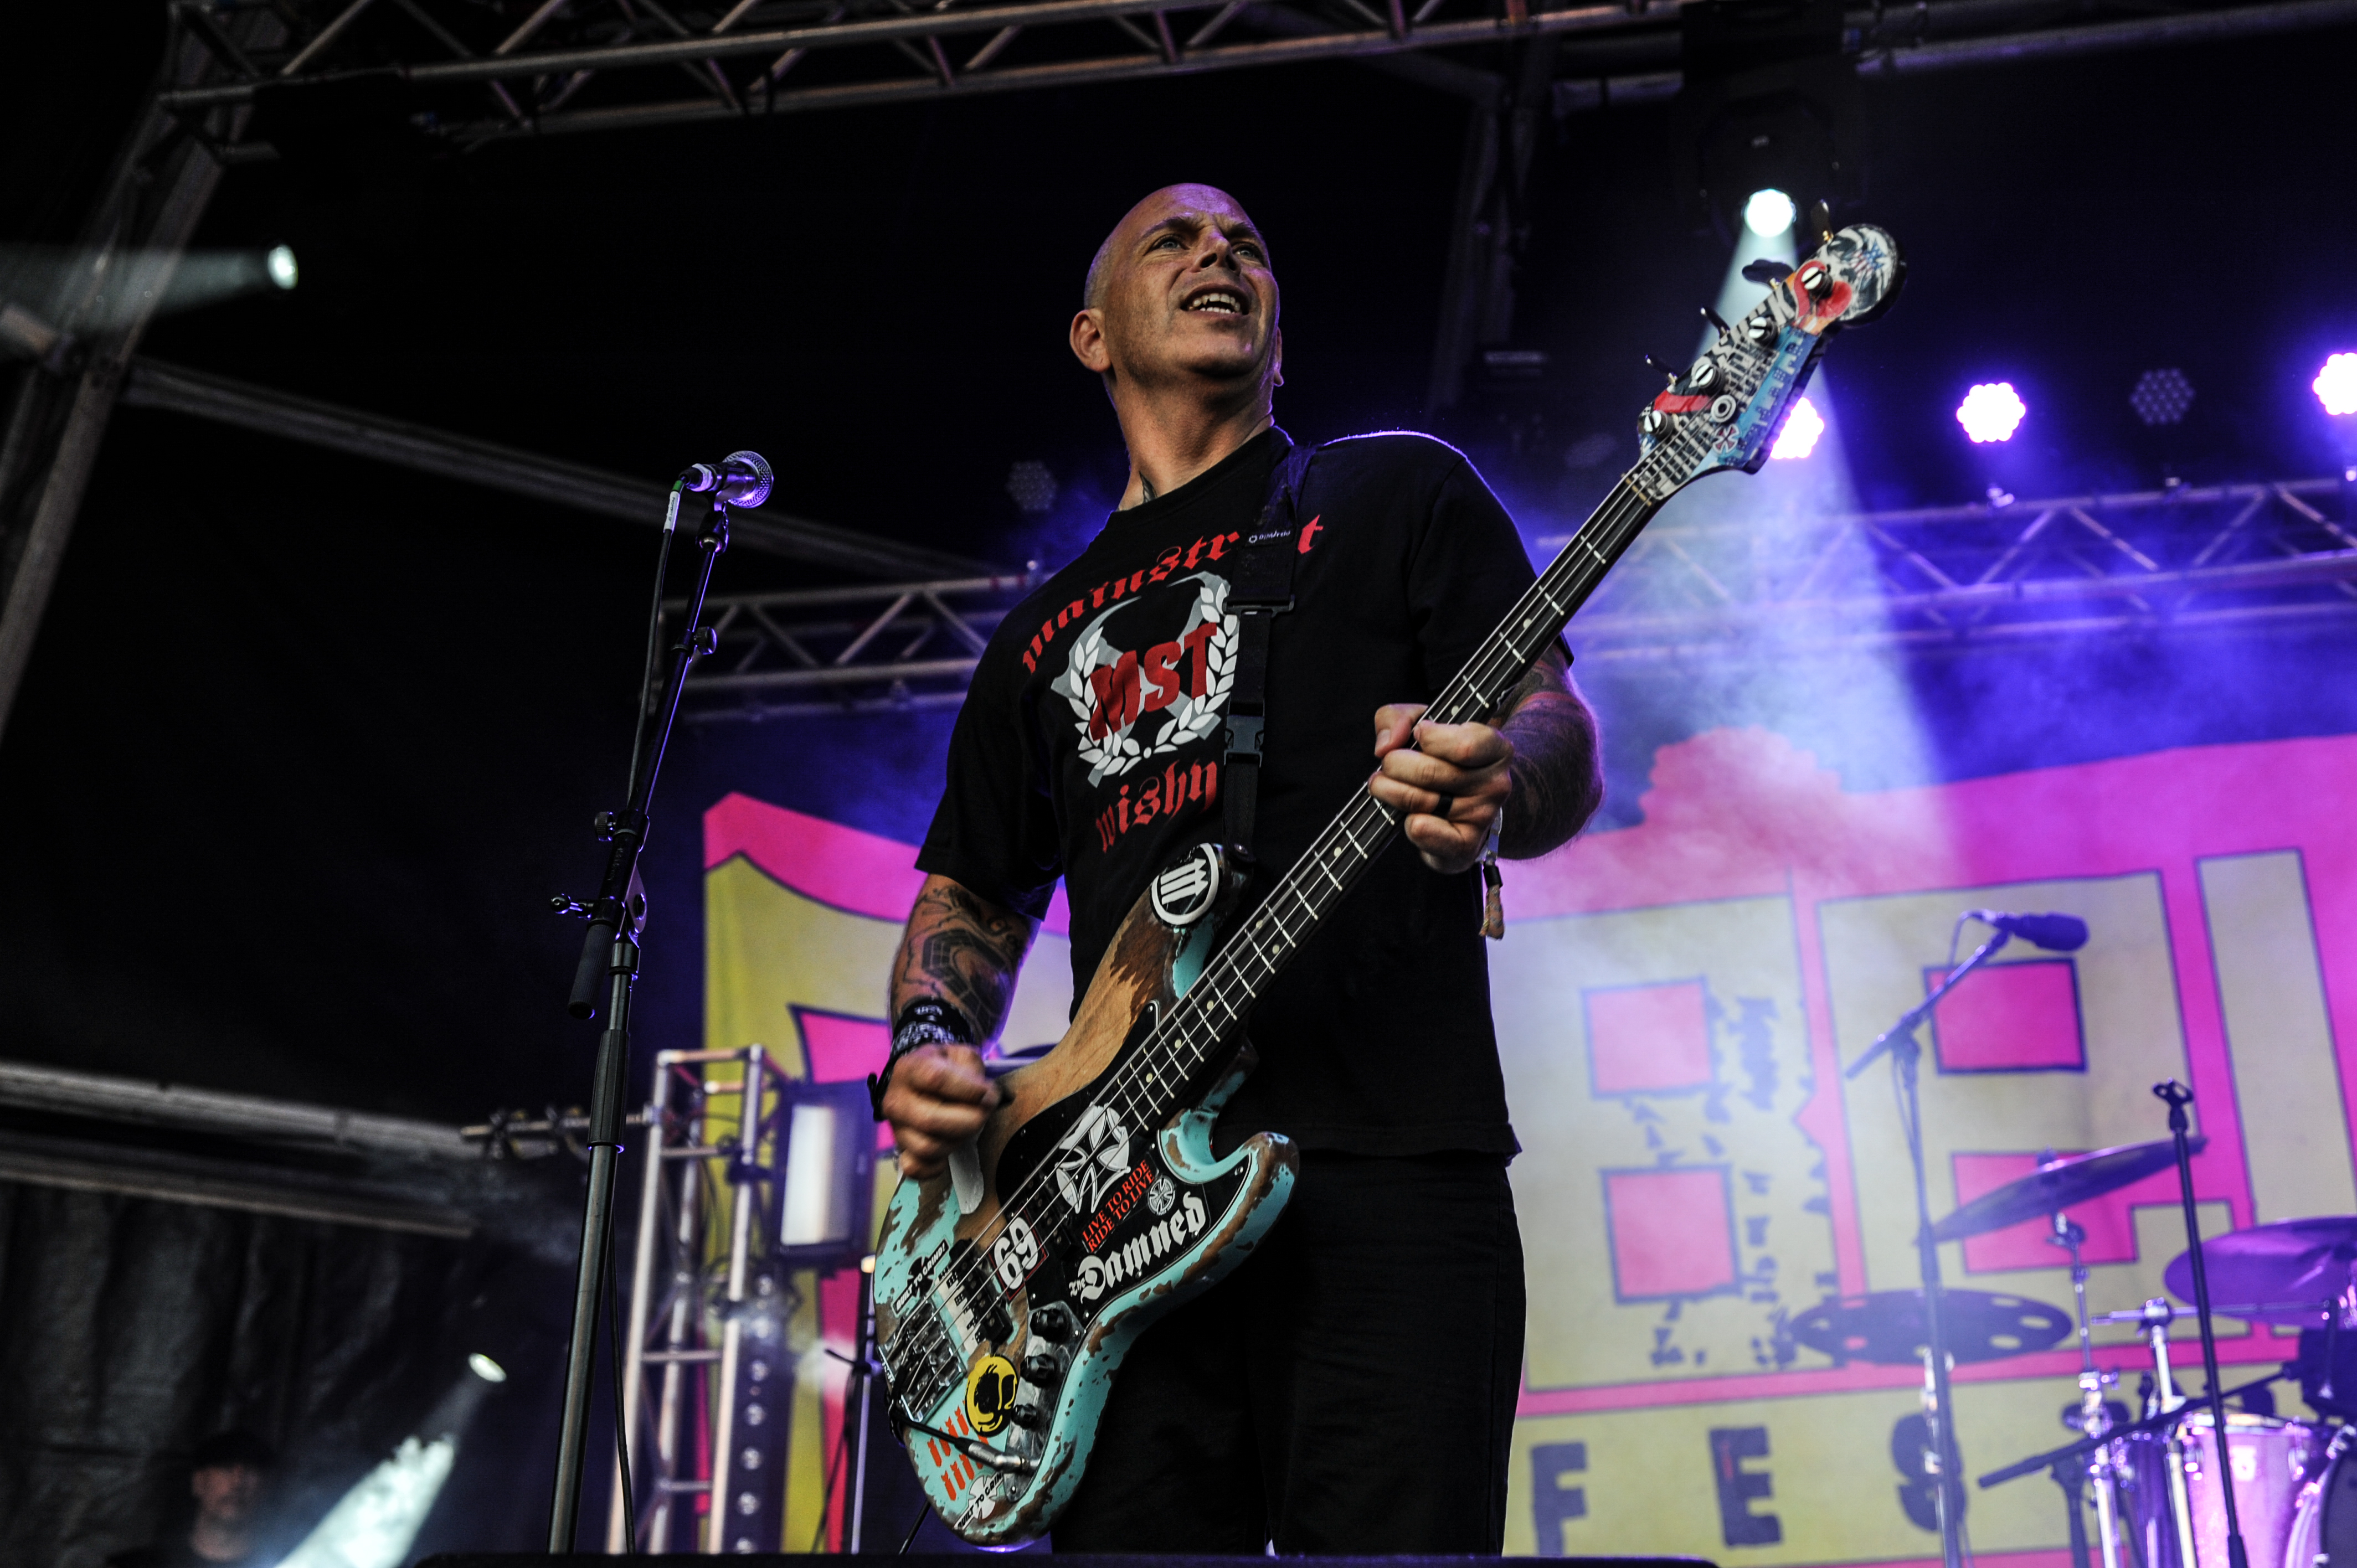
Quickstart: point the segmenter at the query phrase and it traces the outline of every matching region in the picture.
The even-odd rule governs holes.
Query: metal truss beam
[[[1571,627],[1584,661],[1625,662],[1685,658],[1753,657],[1875,647],[1947,654],[2100,634],[2136,637],[2357,622],[2357,532],[2349,525],[2357,484],[2331,478],[1838,516],[1759,527],[1718,523],[1651,528]]]
[[[11,712],[132,355],[218,183],[222,167],[204,148],[239,140],[249,112],[239,104],[178,113],[151,103],[135,118],[98,200],[81,231],[76,266],[43,300],[14,302],[5,336],[9,351],[38,357],[20,373],[0,447],[0,729]],[[201,87],[220,70],[220,50],[242,59],[244,50],[273,48],[285,38],[279,16],[258,9],[210,28],[219,45],[178,25],[170,27],[158,73],[159,95]]]
[[[121,395],[127,405],[165,409],[653,527],[661,525],[667,487],[144,359],[132,364]],[[730,537],[736,544],[865,576],[967,574],[989,569],[963,557],[766,510],[733,516]]]
[[[1644,534],[1569,629],[1584,665],[1748,660],[1882,648],[1924,655],[1973,652],[2099,636],[2143,638],[2357,624],[2357,481],[2317,478],[1950,508],[1852,514],[1772,523],[1658,524]],[[785,593],[716,596],[708,602],[720,652],[695,666],[682,710],[691,723],[760,721],[956,706],[992,630],[1039,576],[985,576]],[[1544,554],[1562,547],[1560,537],[1537,541]]]
[[[992,630],[1022,595],[1042,579],[1030,575],[997,575],[834,589],[712,596],[706,610],[718,639],[718,652],[696,663],[683,694],[683,716],[691,723],[820,716],[874,710],[910,710],[958,704]]]
[[[1553,107],[1561,112],[1658,97],[1677,88],[1679,0],[1549,6],[1545,0],[1307,0],[1296,6],[1254,0],[1049,0],[967,7],[944,0],[922,8],[899,0],[696,0],[673,12],[641,0],[583,0],[570,6],[543,5],[503,38],[489,8],[446,0],[405,0],[372,9],[369,0],[273,0],[305,25],[285,48],[239,55],[231,81],[166,91],[157,103],[178,115],[339,94],[460,146],[513,136],[659,125],[1201,73],[1325,59],[1369,60],[1538,38],[1560,40]],[[1862,8],[1850,15],[1850,48],[1861,74],[1886,75],[2357,23],[2357,0],[2291,0],[2216,5],[2160,16],[2057,10],[2019,0],[1930,0],[1908,9]],[[1478,100],[1495,97],[1501,81],[1487,70],[1440,59],[1424,79]],[[248,137],[221,146],[229,158],[274,156],[268,142]],[[683,73],[695,84],[684,97],[674,87]]]

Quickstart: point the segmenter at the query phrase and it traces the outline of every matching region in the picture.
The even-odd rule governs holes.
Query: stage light
[[[2196,392],[2181,371],[2172,368],[2148,371],[2139,378],[2129,396],[2131,406],[2142,423],[2148,426],[2172,425],[2183,420]]]
[[[1041,515],[1051,510],[1059,489],[1058,482],[1045,464],[1037,460],[1020,460],[1012,464],[1006,484],[1006,491],[1021,511],[1028,515]]]
[[[786,1112],[782,1156],[784,1177],[779,1204],[778,1258],[791,1266],[826,1273],[853,1266],[866,1249],[874,1187],[875,1128],[863,1081],[813,1083],[789,1079],[781,1095]]]
[[[2011,439],[2028,410],[2009,382],[1974,384],[1954,414],[1971,440],[1976,444],[1999,443]]]
[[[2329,414],[2339,416],[2357,413],[2357,353],[2345,352],[2330,355],[2310,386]]]
[[[1770,450],[1770,459],[1799,460],[1809,456],[1826,428],[1825,422],[1804,395],[1797,400]]]
[[[1750,196],[1744,209],[1746,226],[1754,233],[1765,238],[1772,238],[1789,232],[1795,220],[1798,211],[1792,198],[1781,189],[1769,188],[1757,191]]]
[[[280,1568],[400,1568],[453,1470],[460,1439],[492,1385],[506,1381],[506,1370],[489,1356],[477,1351],[467,1358],[468,1375],[460,1377],[428,1412],[416,1431],[345,1494],[280,1564]]]
[[[290,290],[296,286],[299,274],[295,252],[287,246],[281,244],[272,249],[265,257],[265,267],[270,280],[282,290]]]

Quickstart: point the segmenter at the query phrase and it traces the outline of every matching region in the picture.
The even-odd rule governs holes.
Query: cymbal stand
[[[2197,1316],[2207,1382],[2207,1402],[2212,1411],[2221,1495],[2223,1500],[2227,1532],[2228,1568],[2248,1568],[2247,1551],[2240,1528],[2233,1475],[2229,1455],[2228,1429],[2215,1347],[2212,1310],[2190,1163],[2189,1107],[2193,1098],[2190,1090],[2172,1079],[2155,1086],[2152,1092],[2169,1106],[2169,1122],[2175,1142],[2183,1212],[2188,1236]]]
[[[1923,1298],[1927,1370],[1926,1413],[1931,1440],[1925,1453],[1926,1468],[1932,1479],[1943,1548],[1943,1568],[1965,1568],[1961,1457],[1953,1429],[1952,1366],[1945,1336],[1941,1263],[1930,1213],[1918,1077],[1921,1047],[1915,1035],[1940,1000],[1967,975],[1993,957],[2010,939],[2000,929],[1942,979],[1922,1002],[1908,1011],[1846,1069],[1846,1077],[1855,1079],[1879,1056],[1889,1054],[1902,1107],[1903,1125],[1911,1162],[1918,1219],[1917,1248]]]
[[[2142,1323],[2155,1359],[2155,1382],[2152,1404],[2146,1413],[2148,1419],[2172,1415],[2188,1402],[2175,1391],[2169,1356],[2168,1328],[2176,1313],[2167,1299],[2157,1297],[2145,1302]],[[2185,1485],[2182,1446],[2174,1433],[2165,1426],[2162,1430],[2170,1516],[2175,1526],[2178,1568],[2197,1568],[2189,1498]],[[2147,1544],[2147,1560],[2158,1560],[2158,1541]]]
[[[2117,1381],[2117,1373],[2098,1370],[2093,1359],[2086,1286],[2089,1273],[2082,1257],[2087,1232],[2060,1211],[2051,1216],[2053,1233],[2047,1238],[2048,1243],[2070,1251],[2083,1366],[2078,1380],[2082,1397],[2080,1428],[2083,1437],[2098,1440],[2107,1434],[2111,1424],[2104,1396],[2106,1389]],[[2080,1481],[2093,1483],[2104,1568],[2121,1568],[2116,1505],[2113,1483],[2117,1466],[2111,1446],[2098,1447],[2087,1455],[2083,1472],[2066,1472],[2066,1465],[2057,1464],[2053,1475],[2063,1487],[2069,1506],[2074,1568],[2089,1568]]]

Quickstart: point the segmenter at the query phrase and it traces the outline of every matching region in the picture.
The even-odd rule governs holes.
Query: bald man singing
[[[1297,480],[1291,609],[1273,620],[1252,850],[1265,890],[1362,784],[1404,814],[1407,849],[1384,854],[1257,1004],[1246,1026],[1262,1061],[1219,1118],[1220,1150],[1264,1129],[1294,1140],[1302,1164],[1290,1204],[1234,1274],[1146,1329],[1116,1376],[1084,1480],[1053,1532],[1059,1551],[1323,1553],[1498,1553],[1525,1316],[1522,1253],[1505,1165],[1516,1151],[1490,1015],[1478,862],[1492,838],[1510,858],[1542,854],[1575,834],[1601,800],[1595,725],[1555,650],[1485,724],[1422,723],[1422,711],[1534,579],[1512,519],[1461,454],[1426,435],[1387,432],[1324,445]],[[1125,495],[1089,547],[1006,619],[980,662],[953,733],[944,795],[917,862],[927,874],[889,981],[895,1042],[880,1100],[907,1175],[932,1176],[999,1100],[983,1058],[1002,1026],[1017,971],[1060,875],[1067,886],[1076,991],[1148,878],[1190,845],[1222,839],[1223,684],[1202,669],[1205,622],[1224,623],[1235,542],[1250,536],[1294,444],[1272,418],[1284,363],[1278,292],[1268,242],[1232,196],[1184,184],[1153,192],[1121,219],[1094,258],[1069,342],[1107,390],[1130,459]],[[1134,659],[1140,680],[1092,678]],[[1365,264],[1391,264],[1371,234]]]

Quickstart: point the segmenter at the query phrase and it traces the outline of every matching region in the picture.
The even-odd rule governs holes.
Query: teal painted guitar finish
[[[1000,1080],[1012,1096],[983,1134],[984,1199],[963,1215],[949,1177],[901,1182],[887,1209],[877,1255],[877,1338],[888,1369],[895,1422],[931,1506],[963,1539],[979,1545],[1014,1545],[1045,1533],[1079,1483],[1115,1371],[1139,1332],[1167,1310],[1223,1277],[1253,1251],[1288,1197],[1297,1159],[1287,1139],[1261,1133],[1222,1158],[1211,1142],[1215,1115],[1254,1065],[1250,1046],[1189,1054],[1169,1024],[1173,1006],[1200,975],[1213,922],[1173,929],[1142,897],[1116,939],[1072,1030],[1047,1058]]]

